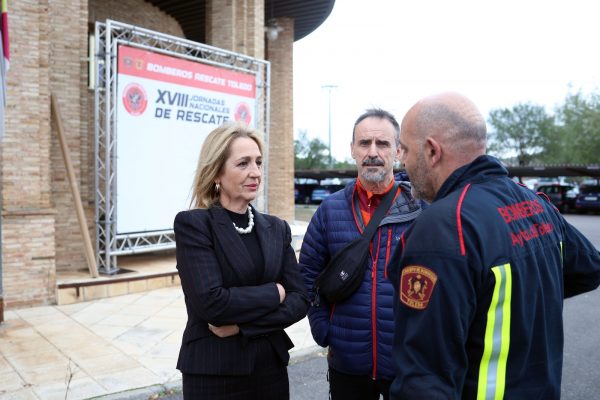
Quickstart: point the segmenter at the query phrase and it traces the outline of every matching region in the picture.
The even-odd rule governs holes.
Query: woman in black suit
[[[288,350],[294,346],[283,329],[305,317],[309,300],[298,268],[295,252],[291,245],[291,232],[287,223],[273,216],[260,213],[249,204],[256,198],[261,179],[262,144],[256,132],[240,124],[227,124],[212,131],[203,143],[194,180],[192,196],[193,209],[178,213],[174,223],[176,246],[177,266],[185,296],[188,320],[183,336],[177,367],[183,374],[183,394],[185,399],[289,399],[289,385],[287,373]]]

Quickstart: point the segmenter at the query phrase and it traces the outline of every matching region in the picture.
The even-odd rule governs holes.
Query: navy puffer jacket
[[[329,304],[322,298],[316,303],[312,291],[314,281],[331,257],[347,243],[359,237],[363,228],[362,218],[358,205],[355,180],[344,188],[325,199],[313,216],[303,240],[299,262],[313,303],[308,312],[313,337],[320,346],[329,347],[328,360],[330,367],[340,372],[355,375],[368,375],[377,379],[393,379],[395,374],[392,359],[393,325],[393,288],[387,277],[387,262],[401,240],[402,233],[421,212],[421,206],[410,197],[410,186],[406,183],[401,183],[401,192],[396,198],[371,241],[371,256],[361,286],[349,299],[339,304]]]

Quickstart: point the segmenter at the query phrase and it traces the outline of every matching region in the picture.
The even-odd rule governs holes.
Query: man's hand
[[[208,324],[209,330],[214,334],[219,337],[223,338],[235,335],[239,333],[239,326],[235,324],[231,325],[226,325],[218,327],[215,326],[211,324]]]

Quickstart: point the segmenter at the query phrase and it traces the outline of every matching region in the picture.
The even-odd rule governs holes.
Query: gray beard
[[[426,197],[428,197],[426,193],[423,191],[418,191],[412,183],[411,185],[411,193],[412,195],[415,199],[424,201],[428,203],[431,203],[433,200],[433,198],[429,199]]]
[[[371,170],[370,172],[367,166],[366,168],[361,174],[365,182],[374,183],[380,183],[384,181],[386,176],[386,175],[385,171],[376,170],[371,172]]]
[[[421,200],[418,193],[417,192],[414,186],[411,185],[411,194],[415,199],[420,200]]]
[[[421,193],[416,190],[414,186],[411,186],[411,193],[413,197],[417,200],[423,200],[427,201],[423,198],[422,193]]]

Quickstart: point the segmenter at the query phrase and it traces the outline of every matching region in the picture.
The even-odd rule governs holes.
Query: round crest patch
[[[128,113],[134,116],[138,116],[142,114],[145,110],[147,106],[147,96],[145,91],[143,87],[136,83],[129,83],[124,89],[122,98],[124,106]]]
[[[241,121],[247,123],[245,124],[250,124],[252,116],[251,115],[251,111],[249,106],[245,103],[241,103],[237,105],[234,116],[235,121]]]
[[[400,282],[400,301],[407,306],[418,310],[422,310],[426,308],[429,302],[432,293],[438,278],[435,272],[424,266],[412,266],[406,266],[402,271]]]

